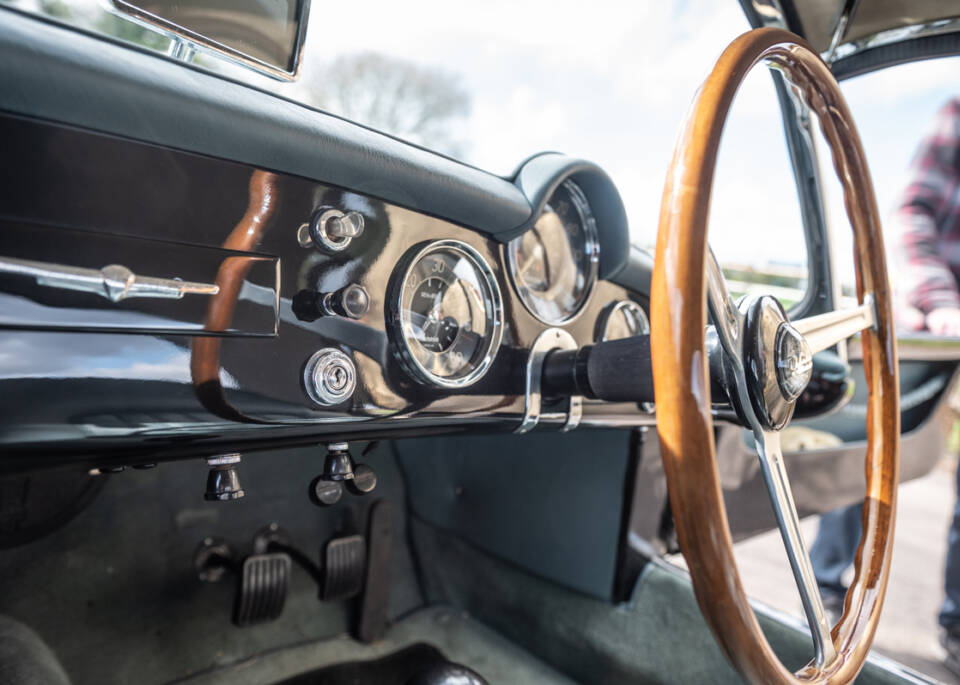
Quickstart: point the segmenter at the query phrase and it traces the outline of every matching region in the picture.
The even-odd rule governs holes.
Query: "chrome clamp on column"
[[[548,353],[556,349],[567,350],[578,350],[578,344],[567,331],[557,328],[549,328],[538,336],[531,347],[526,367],[525,382],[525,402],[524,415],[520,425],[514,432],[519,434],[526,433],[535,428],[540,419],[542,408],[542,399],[541,384],[544,361]],[[578,395],[570,396],[566,420],[561,431],[566,432],[578,427],[582,417],[582,397]]]

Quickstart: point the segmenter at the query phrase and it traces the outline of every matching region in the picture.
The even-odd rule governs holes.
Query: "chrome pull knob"
[[[364,219],[362,215],[355,211],[351,211],[341,216],[330,216],[327,220],[324,229],[328,235],[334,238],[354,238],[359,236],[363,232],[364,226]]]
[[[116,302],[135,297],[179,299],[186,294],[216,295],[219,291],[219,285],[137,275],[124,265],[113,264],[97,269],[5,257],[0,257],[0,273],[32,277],[38,285],[91,293]]]
[[[353,319],[361,319],[368,313],[370,306],[370,296],[362,286],[355,284],[351,284],[343,288],[326,294],[314,290],[304,289],[295,294],[291,300],[291,307],[295,315],[302,321],[312,322],[323,316],[337,316]]]
[[[298,235],[298,241],[302,247],[309,247],[311,243],[320,249],[330,252],[337,252],[346,248],[354,238],[359,237],[363,232],[365,224],[363,215],[355,211],[344,212],[338,209],[327,207],[321,207],[314,212],[309,222],[301,226]]]
[[[323,296],[322,301],[324,310],[328,313],[352,319],[361,319],[369,311],[370,301],[368,293],[361,285],[351,284],[341,289]]]

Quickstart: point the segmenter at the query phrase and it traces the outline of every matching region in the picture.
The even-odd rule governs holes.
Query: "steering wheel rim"
[[[700,610],[731,663],[747,681],[758,683],[845,683],[854,680],[865,662],[879,619],[890,568],[899,466],[899,392],[891,296],[875,195],[857,130],[836,82],[825,63],[801,38],[785,30],[771,28],[748,31],[731,43],[697,93],[674,152],[663,193],[651,293],[651,349],[660,446],[679,543],[686,558]],[[861,329],[864,368],[868,387],[866,489],[863,512],[863,534],[856,557],[855,574],[840,621],[830,630],[812,575],[779,448],[778,427],[753,409],[763,398],[744,376],[744,351],[758,341],[744,340],[743,314],[733,302],[706,241],[712,183],[722,130],[736,91],[750,69],[762,61],[782,72],[815,113],[831,150],[854,236],[857,292],[861,307],[794,322],[777,323],[801,334],[807,354],[832,346]],[[783,667],[765,638],[745,595],[736,564],[716,461],[706,343],[708,301],[722,348],[735,364],[736,389],[755,434],[767,484],[807,616],[817,656],[796,674]]]

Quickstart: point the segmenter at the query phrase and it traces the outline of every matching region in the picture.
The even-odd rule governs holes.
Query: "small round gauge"
[[[638,335],[648,334],[650,330],[649,320],[645,312],[638,303],[628,300],[623,300],[608,305],[603,314],[598,318],[595,339],[599,341],[617,340]]]
[[[510,242],[507,248],[507,258],[512,279],[520,298],[528,310],[542,322],[553,325],[568,321],[582,309],[596,281],[599,259],[596,223],[583,192],[572,180],[566,180],[555,190],[534,226]]]
[[[395,289],[394,298],[397,308],[393,328],[396,346],[404,366],[420,381],[448,388],[462,387],[473,383],[486,373],[499,347],[502,335],[502,299],[494,274],[478,252],[468,245],[458,241],[448,240],[431,243],[405,259],[406,268]]]

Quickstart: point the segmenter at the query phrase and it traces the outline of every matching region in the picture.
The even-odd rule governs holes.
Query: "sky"
[[[537,0],[520,3],[492,0],[466,5],[439,0],[412,0],[402,3],[379,0],[358,0],[314,5],[300,82],[290,85],[236,71],[260,86],[300,100],[315,101],[324,93],[324,68],[341,56],[371,51],[450,74],[471,97],[470,114],[455,123],[464,161],[498,174],[509,175],[522,160],[540,151],[557,151],[596,162],[611,175],[624,201],[634,243],[647,248],[654,244],[663,182],[678,130],[695,92],[726,45],[749,27],[737,0],[683,0],[679,2],[624,2],[620,0]],[[799,211],[771,77],[760,67],[749,75],[735,101],[722,142],[713,195],[710,241],[722,263],[803,265],[806,257]],[[938,107],[951,95],[960,57],[901,66],[846,81],[842,85],[859,128],[873,173],[881,210],[888,212],[917,141]],[[838,186],[831,180],[826,190],[842,274],[851,281],[850,241]],[[93,22],[106,5],[97,0],[72,0],[71,9]],[[0,0],[35,8],[41,0]],[[822,161],[830,158],[820,140]]]

